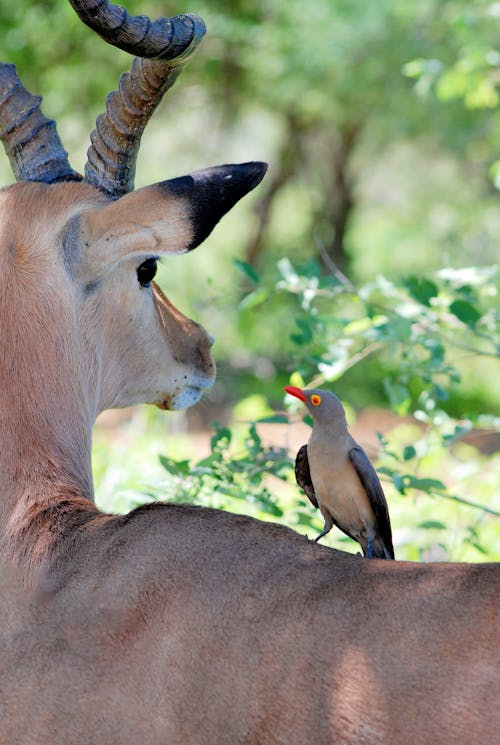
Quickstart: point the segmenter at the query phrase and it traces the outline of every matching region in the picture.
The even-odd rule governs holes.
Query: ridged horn
[[[68,0],[82,21],[109,43],[133,55],[149,59],[162,59],[168,61],[178,60],[187,52],[191,52],[193,43],[197,44],[205,32],[205,25],[199,17],[192,15],[180,15],[169,18],[161,18],[153,22],[147,16],[130,16],[124,8],[104,0]]]
[[[41,97],[30,94],[20,81],[15,66],[11,64],[0,63],[0,135],[17,181],[38,181],[49,183],[66,180],[80,180],[81,176],[70,167],[67,154],[56,131],[56,125],[54,121],[45,117],[40,109]]]
[[[121,77],[118,90],[107,96],[106,112],[98,117],[96,127],[91,136],[91,146],[88,151],[84,179],[113,197],[119,197],[134,189],[135,165],[141,138],[146,125],[165,92],[173,85],[183,66],[191,57],[205,33],[205,25],[201,18],[193,15],[181,15],[170,18],[162,18],[153,22],[145,16],[129,16],[125,10],[104,0],[69,1],[81,19],[109,43],[138,56],[134,60],[130,71]]]

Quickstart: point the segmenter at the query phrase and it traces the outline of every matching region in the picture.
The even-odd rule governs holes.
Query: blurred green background
[[[323,524],[294,483],[292,462],[297,448],[309,437],[302,411],[284,398],[282,386],[289,383],[330,387],[345,401],[353,431],[379,469],[390,506],[397,558],[483,561],[500,558],[499,379],[500,89],[499,2],[419,0],[365,2],[350,0],[185,1],[126,0],[128,12],[158,15],[193,11],[205,19],[208,31],[199,51],[159,107],[144,136],[137,168],[136,187],[218,163],[265,159],[271,165],[263,184],[231,212],[197,252],[161,263],[159,283],[179,309],[203,323],[214,336],[219,382],[200,405],[186,412],[166,414],[149,407],[103,414],[95,430],[94,454],[97,500],[107,510],[125,510],[147,499],[188,500],[278,520],[313,537]],[[93,122],[131,60],[87,30],[64,0],[0,0],[1,60],[15,63],[26,87],[44,96],[44,113],[55,118],[73,167],[82,171]],[[353,552],[357,546],[334,531],[324,542]],[[0,159],[0,184],[12,181],[7,158]]]

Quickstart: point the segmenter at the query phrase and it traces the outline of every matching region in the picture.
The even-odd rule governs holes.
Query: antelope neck
[[[88,498],[93,501],[93,489],[91,467],[91,430],[94,419],[89,396],[79,376],[82,359],[72,359],[73,365],[64,363],[65,351],[59,354],[39,340],[36,347],[38,354],[30,355],[25,351],[34,349],[32,340],[11,339],[2,340],[0,352],[0,430],[2,446],[0,450],[0,532],[4,532],[13,514],[19,519],[19,511],[37,504],[44,506],[54,501],[55,494]]]

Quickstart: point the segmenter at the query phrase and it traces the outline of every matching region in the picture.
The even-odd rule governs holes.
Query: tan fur
[[[150,505],[125,516],[102,515],[93,504],[90,452],[91,427],[98,411],[107,406],[148,400],[167,408],[183,397],[184,374],[200,385],[214,379],[207,333],[176,310],[156,287],[151,294],[137,287],[135,267],[143,258],[142,236],[136,258],[131,240],[122,234],[109,257],[104,251],[105,215],[119,222],[119,202],[109,206],[91,186],[20,184],[0,193],[0,493],[0,745],[306,745],[310,744],[456,745],[457,741],[495,745],[500,728],[498,698],[500,691],[499,614],[500,573],[496,565],[422,565],[359,559],[315,544],[285,528],[218,511],[171,505]],[[63,245],[69,236],[78,241],[78,254],[64,261]],[[179,217],[180,244],[190,231]]]
[[[97,413],[108,406],[123,406],[146,401],[168,408],[173,407],[189,385],[195,392],[212,384],[216,370],[210,354],[210,340],[204,329],[178,312],[157,288],[150,291],[139,289],[135,269],[143,259],[141,248],[135,258],[128,246],[122,263],[115,257],[113,269],[103,273],[98,267],[108,266],[106,253],[94,256],[90,273],[103,276],[97,288],[85,291],[86,277],[71,281],[71,268],[65,266],[62,245],[64,230],[71,221],[90,210],[97,213],[107,202],[97,190],[85,184],[73,183],[49,186],[35,183],[15,185],[0,192],[0,323],[2,338],[0,353],[0,379],[2,383],[0,414],[3,456],[0,460],[1,484],[15,484],[18,491],[33,483],[38,475],[51,481],[57,468],[65,476],[69,469],[77,493],[92,497],[92,481],[90,471],[90,432]],[[191,229],[178,218],[177,222],[190,240]],[[121,202],[113,202],[112,219]],[[84,239],[78,250],[85,254]]]
[[[86,212],[83,219],[82,233],[88,236],[90,243],[83,269],[91,277],[97,266],[101,271],[121,260],[130,252],[133,257],[142,253],[146,256],[185,252],[192,239],[193,232],[189,217],[189,203],[183,199],[166,199],[165,194],[154,184],[126,195],[117,202],[112,202],[103,208]],[[101,259],[106,256],[106,265]]]

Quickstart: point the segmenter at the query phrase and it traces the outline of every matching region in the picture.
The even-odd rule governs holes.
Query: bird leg
[[[314,539],[314,542],[318,542],[324,536],[329,533],[334,524],[332,519],[328,514],[328,516],[324,514],[325,519],[323,531]]]

